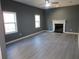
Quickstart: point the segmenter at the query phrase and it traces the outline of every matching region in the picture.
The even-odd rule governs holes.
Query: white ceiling
[[[49,7],[45,7],[45,0],[14,0],[28,5],[29,5],[37,7],[43,9],[53,8],[62,7],[75,5],[79,5],[79,0],[48,0],[51,2],[60,2],[57,4],[51,4],[51,6]]]

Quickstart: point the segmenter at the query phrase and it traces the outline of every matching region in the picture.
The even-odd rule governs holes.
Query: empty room
[[[79,59],[79,0],[0,0],[0,59]]]

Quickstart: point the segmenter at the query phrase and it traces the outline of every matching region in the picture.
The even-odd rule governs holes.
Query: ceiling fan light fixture
[[[45,4],[46,2],[45,6],[48,7],[50,6],[49,0],[45,0]]]
[[[50,3],[48,3],[47,2],[46,7],[49,7],[50,5]]]
[[[47,0],[45,0],[46,4],[48,4],[50,2]]]

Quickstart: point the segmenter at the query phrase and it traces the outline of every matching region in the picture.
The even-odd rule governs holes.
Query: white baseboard
[[[78,35],[79,33],[71,32],[65,32],[63,33],[69,34],[73,34]]]
[[[6,45],[10,44],[23,39],[36,35],[45,31],[46,31],[48,30],[44,30],[37,32],[26,36],[16,39],[6,43]]]

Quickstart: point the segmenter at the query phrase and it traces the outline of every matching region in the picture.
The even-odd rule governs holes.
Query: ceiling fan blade
[[[51,2],[51,4],[59,4],[59,2]]]

